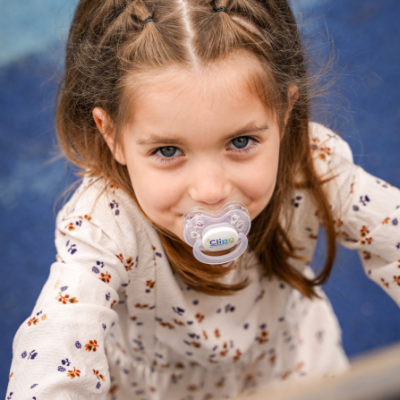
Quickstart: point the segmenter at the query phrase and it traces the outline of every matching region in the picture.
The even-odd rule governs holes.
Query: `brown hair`
[[[128,193],[139,208],[126,167],[117,162],[94,122],[92,112],[95,107],[101,107],[108,114],[117,133],[116,142],[126,114],[127,79],[172,66],[204,68],[227,59],[234,54],[243,55],[256,60],[258,67],[248,79],[249,86],[276,116],[282,134],[277,181],[270,203],[253,222],[249,238],[250,246],[260,261],[267,276],[276,276],[309,297],[315,296],[314,286],[325,283],[329,276],[336,253],[335,230],[328,200],[323,188],[323,181],[317,176],[310,151],[309,126],[310,79],[307,75],[305,58],[295,19],[286,0],[117,0],[80,0],[68,36],[64,79],[60,84],[56,116],[56,124],[60,145],[66,157],[84,171],[81,173],[104,178]],[[280,222],[282,214],[290,222],[290,200],[296,186],[306,188],[316,204],[320,221],[326,233],[327,256],[322,271],[313,279],[308,279],[289,263],[289,258],[299,258]],[[232,269],[222,266],[210,266],[197,262],[192,255],[191,248],[173,235],[154,224],[158,230],[166,253],[173,269],[187,285],[199,291],[215,295],[227,295],[246,287],[247,280],[231,286],[218,281]],[[299,96],[290,113],[287,122],[285,117],[289,110],[289,88],[296,86]],[[226,6],[227,12],[216,12],[216,7]],[[136,87],[131,86],[129,92],[134,94]],[[152,17],[153,21],[143,22],[147,17]],[[139,88],[140,79],[133,80]],[[302,176],[300,183],[295,180]]]

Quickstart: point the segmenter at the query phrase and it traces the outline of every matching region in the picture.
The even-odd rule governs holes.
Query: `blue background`
[[[74,176],[63,160],[58,159],[53,120],[55,91],[62,68],[63,45],[76,0],[32,0],[22,3],[9,0],[0,0],[0,254],[1,277],[0,284],[0,314],[1,318],[0,343],[0,389],[6,389],[12,354],[12,339],[19,326],[30,314],[55,258],[53,239],[55,220],[55,203],[67,186],[74,181]],[[369,172],[400,188],[400,103],[397,96],[400,91],[399,69],[400,65],[400,0],[291,0],[307,45],[313,55],[323,63],[332,54],[334,65],[325,81],[333,84],[321,107],[315,109],[314,118],[328,123],[350,143],[356,162]],[[356,253],[341,249],[331,278],[325,288],[341,323],[345,351],[350,357],[400,340],[400,309],[379,287],[365,276]]]

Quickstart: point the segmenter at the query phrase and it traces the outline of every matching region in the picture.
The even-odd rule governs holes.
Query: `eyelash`
[[[235,150],[236,153],[249,153],[255,149],[259,143],[254,137],[248,136],[241,136],[231,140],[229,143],[231,143],[234,139],[243,138],[248,138],[251,142],[248,146],[242,149],[232,148],[229,149],[231,150]],[[181,155],[170,157],[162,157],[156,154],[161,148],[165,147],[169,147],[170,146],[164,146],[156,148],[152,151],[151,156],[153,158],[158,162],[161,163],[168,163],[175,162],[176,158],[180,156]],[[175,147],[176,146],[172,146],[170,147]]]

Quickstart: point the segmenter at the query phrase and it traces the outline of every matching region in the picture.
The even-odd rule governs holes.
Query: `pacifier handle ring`
[[[193,248],[193,254],[195,258],[199,261],[203,263],[210,264],[223,264],[231,261],[243,254],[247,248],[248,244],[248,239],[243,233],[239,233],[240,244],[235,250],[227,254],[219,256],[210,256],[205,254],[200,250],[201,240],[197,240]]]

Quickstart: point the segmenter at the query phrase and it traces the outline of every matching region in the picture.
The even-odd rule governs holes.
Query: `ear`
[[[114,153],[115,137],[115,130],[112,126],[111,121],[106,112],[100,107],[93,108],[92,115],[97,127],[102,135],[107,144],[114,156],[117,162],[123,165],[127,165],[126,164],[125,156],[119,143],[117,145]]]

